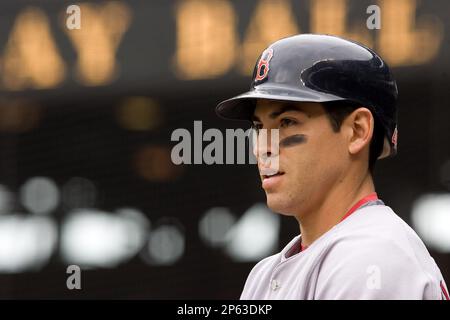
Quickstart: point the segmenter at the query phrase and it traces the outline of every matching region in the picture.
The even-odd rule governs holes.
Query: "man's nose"
[[[265,161],[269,158],[278,156],[279,152],[279,138],[278,129],[261,129],[257,135],[254,144],[253,152],[256,158]]]

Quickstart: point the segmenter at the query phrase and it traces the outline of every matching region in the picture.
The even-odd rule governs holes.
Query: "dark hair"
[[[323,103],[324,108],[328,116],[331,123],[332,128],[334,132],[339,132],[342,124],[345,118],[355,110],[362,105],[353,102],[347,101],[334,101],[332,102]],[[381,124],[376,116],[374,116],[374,130],[369,149],[369,158],[368,169],[372,175],[374,171],[375,162],[382,151],[384,140],[384,132]]]

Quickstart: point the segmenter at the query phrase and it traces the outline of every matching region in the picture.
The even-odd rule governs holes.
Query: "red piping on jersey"
[[[445,296],[446,300],[450,300],[449,295],[443,283],[443,281],[440,281],[440,285],[442,292]]]
[[[342,222],[344,220],[354,212],[360,207],[366,203],[371,201],[378,200],[378,197],[376,192],[372,192],[374,193],[371,193],[360,200],[353,206],[348,211],[343,217],[340,221]],[[300,251],[302,251],[308,248],[308,246],[304,246],[303,244],[300,244]],[[447,301],[448,299],[448,294],[446,293]]]

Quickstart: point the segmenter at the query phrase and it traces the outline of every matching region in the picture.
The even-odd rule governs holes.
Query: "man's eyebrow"
[[[281,108],[277,111],[272,112],[269,116],[270,118],[274,119],[283,113],[290,111],[294,111],[299,112],[306,114],[307,113],[303,110],[297,105],[296,105],[289,103],[285,103],[287,104],[283,104]]]
[[[277,117],[280,115],[285,112],[292,111],[299,112],[304,114],[307,115],[307,114],[302,108],[297,105],[290,103],[286,103],[282,105],[279,110],[275,111],[268,115],[272,119],[278,118]],[[256,115],[252,115],[251,120],[254,121],[258,122],[262,122]]]

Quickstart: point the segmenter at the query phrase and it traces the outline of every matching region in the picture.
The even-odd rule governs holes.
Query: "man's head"
[[[291,121],[283,120],[289,123],[289,129],[280,131],[280,160],[279,167],[294,173],[276,178],[288,185],[288,190],[303,190],[304,195],[318,196],[313,192],[319,192],[315,183],[321,178],[323,192],[334,183],[339,183],[343,173],[356,170],[360,174],[372,172],[375,160],[395,155],[397,148],[397,86],[387,65],[374,51],[360,44],[334,36],[305,34],[282,39],[272,44],[262,52],[255,65],[250,91],[222,102],[216,108],[217,115],[227,119],[251,120],[255,117],[261,120],[265,119],[264,126],[272,127],[277,125],[269,115],[282,105],[289,104],[309,110],[311,116],[303,119],[306,124],[290,127]],[[289,130],[307,130],[308,133],[295,133],[293,138],[283,141],[283,132]],[[282,204],[277,199],[277,194],[273,193],[272,201]],[[295,197],[289,192],[286,197]]]
[[[334,106],[327,106],[320,103],[292,102],[258,99],[252,118],[256,134],[266,128],[270,142],[271,129],[278,129],[279,141],[278,145],[273,145],[261,139],[257,139],[255,151],[257,157],[263,188],[266,192],[268,205],[272,210],[286,214],[293,214],[299,208],[317,203],[333,188],[343,181],[348,175],[361,176],[368,174],[369,153],[374,131],[374,119],[370,110],[366,108],[353,106],[348,108],[347,112],[335,112]],[[279,170],[278,174],[271,176],[264,175],[265,159],[277,160]]]

